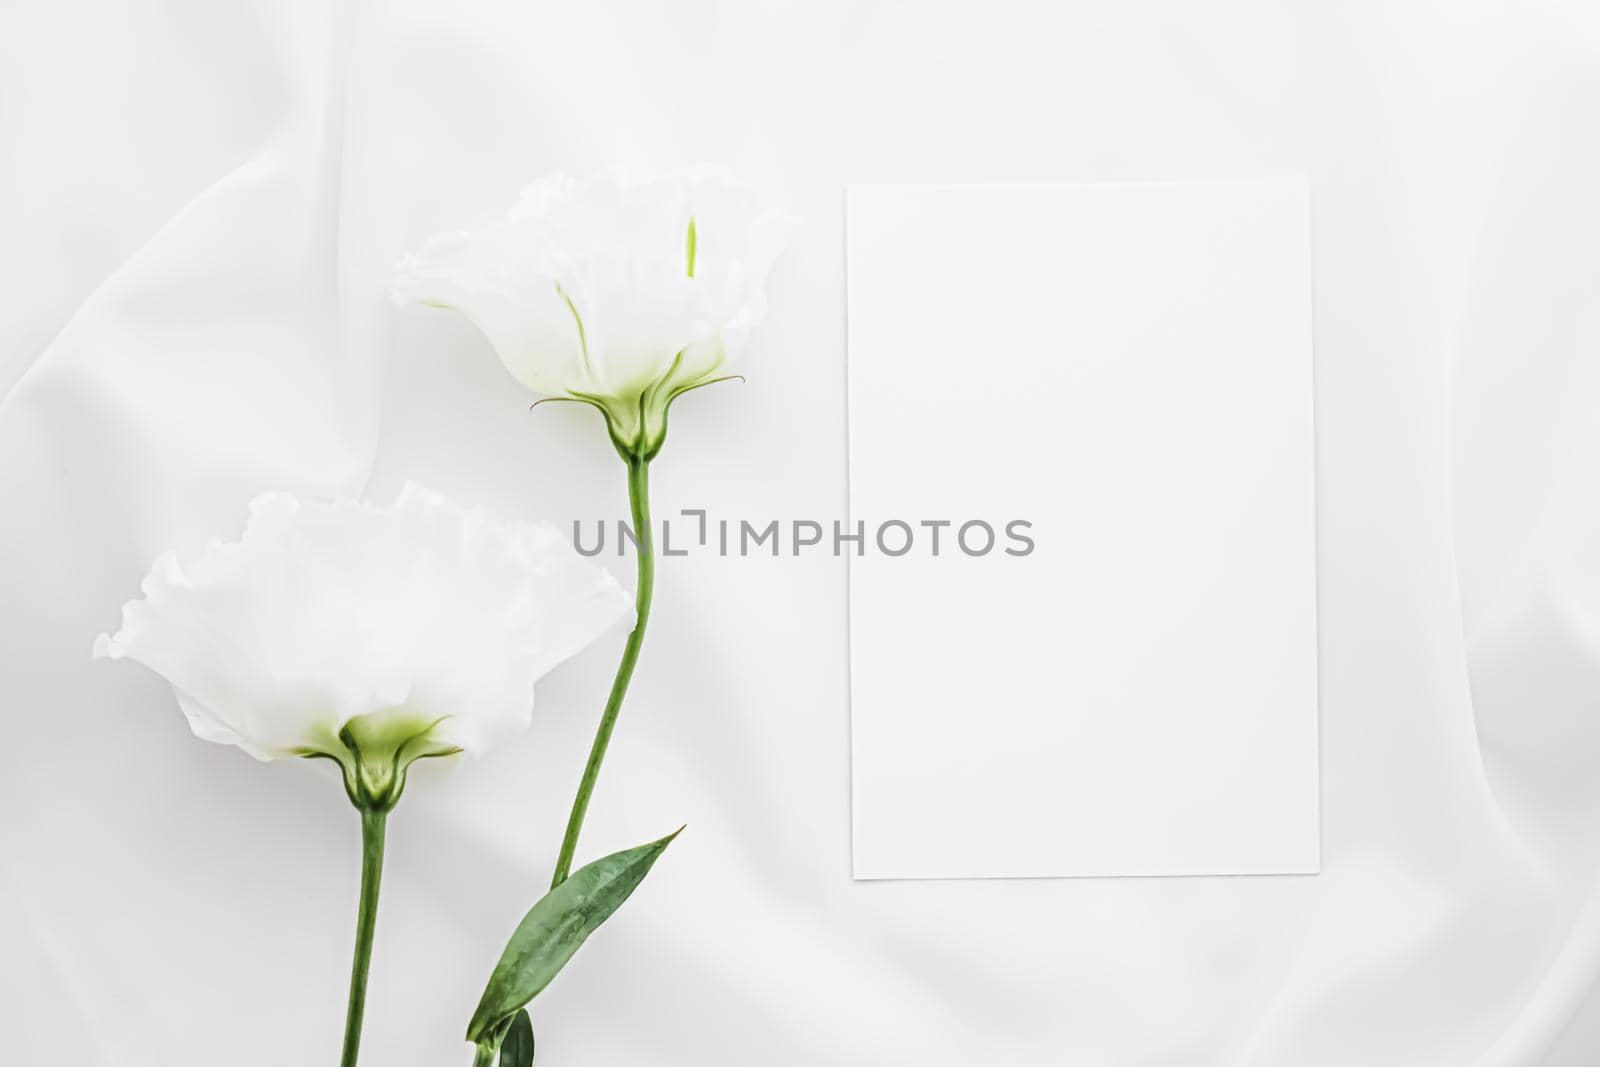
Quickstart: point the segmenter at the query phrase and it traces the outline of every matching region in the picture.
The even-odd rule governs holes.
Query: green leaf
[[[469,1042],[478,1042],[512,1017],[549,984],[591,934],[631,895],[679,831],[654,842],[612,854],[581,868],[549,892],[531,908],[513,934],[493,972],[465,1036]]]
[[[535,1047],[534,1036],[528,1012],[523,1009],[518,1011],[511,1024],[502,1043],[499,1058],[499,1067],[532,1067]]]

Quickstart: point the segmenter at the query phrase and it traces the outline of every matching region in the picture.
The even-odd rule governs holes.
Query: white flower
[[[587,401],[603,410],[619,449],[649,459],[661,445],[668,406],[677,395],[722,376],[766,308],[761,289],[792,225],[789,217],[759,208],[751,192],[718,174],[699,172],[634,183],[614,180],[579,181],[558,173],[528,187],[506,217],[474,228],[437,235],[398,264],[392,295],[397,303],[417,302],[456,309],[470,318],[490,340],[510,372],[529,388],[546,396]]]
[[[548,523],[500,524],[410,484],[391,507],[379,509],[352,501],[302,502],[280,492],[256,498],[241,541],[211,544],[197,561],[182,567],[171,552],[159,558],[143,585],[144,598],[125,605],[121,630],[96,640],[95,657],[135,659],[169,680],[196,736],[238,746],[260,759],[323,755],[340,761],[353,800],[383,809],[397,799],[408,763],[424,756],[481,752],[529,725],[535,680],[632,613],[627,596],[606,572],[584,561]]]

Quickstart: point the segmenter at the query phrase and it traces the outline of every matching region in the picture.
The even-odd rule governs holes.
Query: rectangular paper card
[[[862,523],[866,543],[850,551],[854,869],[857,879],[1315,873],[1319,861],[1309,194],[1303,180],[1271,180],[1155,184],[851,188],[847,201],[851,525]]]

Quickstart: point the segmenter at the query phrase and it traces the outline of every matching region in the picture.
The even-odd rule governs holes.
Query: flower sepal
[[[568,399],[588,404],[602,413],[612,444],[626,463],[648,463],[660,453],[666,437],[670,407],[677,398],[690,391],[729,380],[743,380],[742,375],[727,375],[690,381],[674,381],[670,371],[668,376],[633,395],[607,396],[573,392],[565,396],[546,397],[537,404]]]
[[[461,747],[436,740],[431,733],[443,720],[430,721],[412,716],[381,715],[361,716],[344,725],[326,747],[307,747],[298,753],[304,757],[332,759],[340,765],[346,791],[353,805],[361,811],[385,813],[393,809],[403,792],[409,767],[419,759],[453,755],[462,752]]]

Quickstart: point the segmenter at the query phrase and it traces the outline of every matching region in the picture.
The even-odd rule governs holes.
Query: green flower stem
[[[384,852],[387,809],[363,808],[361,812],[362,832],[362,870],[355,946],[352,967],[341,1067],[353,1067],[357,1063],[365,1005],[367,980],[373,944]]]
[[[648,459],[623,453],[628,467],[628,487],[632,522],[637,544],[636,624],[628,637],[570,814],[552,881],[552,888],[561,884],[569,874],[590,799],[643,643],[653,594],[654,559],[648,500]]]
[[[496,1049],[492,1044],[485,1042],[476,1045],[474,1067],[494,1067],[496,1055]]]

